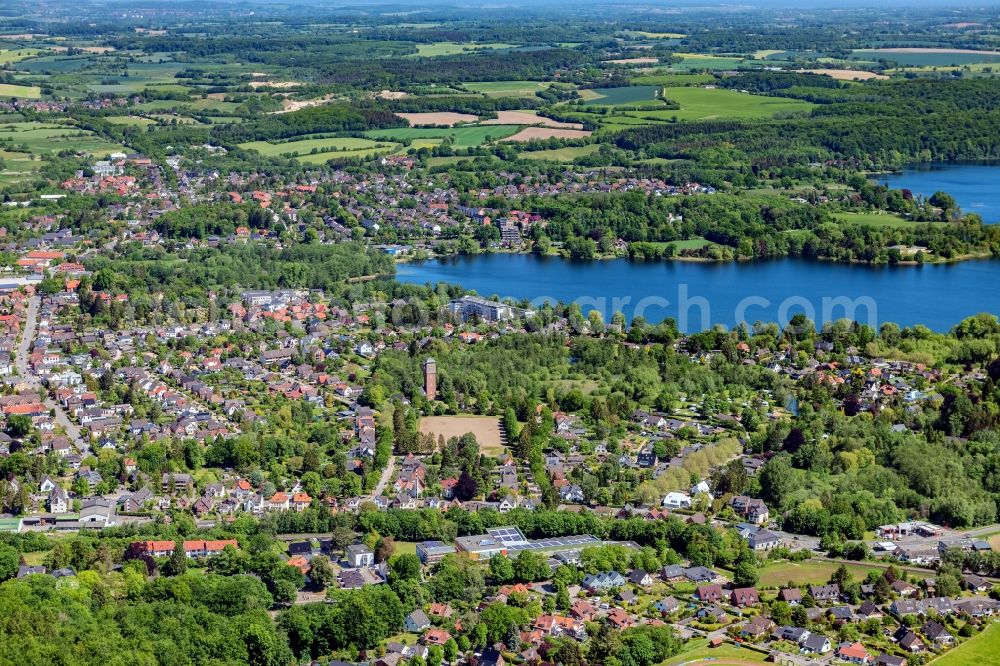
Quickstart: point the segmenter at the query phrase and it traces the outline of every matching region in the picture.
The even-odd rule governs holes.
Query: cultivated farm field
[[[455,147],[471,147],[480,145],[490,140],[500,140],[518,132],[521,126],[503,125],[477,125],[448,128],[399,128],[370,130],[364,133],[367,137],[374,139],[419,141],[418,140],[453,138]]]
[[[681,108],[674,110],[628,111],[630,116],[655,120],[666,120],[675,117],[679,120],[695,120],[721,118],[760,118],[769,117],[779,112],[794,111],[808,111],[814,106],[810,103],[798,100],[757,95],[719,88],[686,87],[664,88],[664,97],[680,104]]]
[[[523,142],[553,138],[564,139],[576,139],[590,137],[591,131],[571,129],[563,129],[548,127],[526,127],[517,133],[504,139],[505,142]]]
[[[483,94],[489,97],[521,97],[532,96],[536,92],[548,88],[551,84],[547,82],[539,81],[512,80],[508,81],[472,82],[461,84],[464,89]]]
[[[466,113],[446,112],[431,112],[421,113],[396,113],[397,116],[406,119],[412,127],[429,126],[454,126],[463,123],[470,123],[478,121],[478,116]]]
[[[266,156],[280,156],[290,154],[301,161],[309,163],[322,163],[338,157],[355,157],[367,155],[380,151],[389,151],[397,148],[398,144],[361,138],[345,137],[335,137],[333,138],[305,138],[297,141],[277,142],[258,141],[241,144],[242,148],[256,151]]]
[[[647,85],[643,86],[630,86],[615,88],[596,88],[581,92],[586,104],[607,106],[622,105],[632,105],[654,103],[660,90],[658,86]]]

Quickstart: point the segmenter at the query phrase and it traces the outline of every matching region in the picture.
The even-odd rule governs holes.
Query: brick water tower
[[[437,378],[436,361],[432,358],[428,357],[424,362],[423,367],[424,371],[425,393],[428,400],[433,401],[436,397],[436,382]]]

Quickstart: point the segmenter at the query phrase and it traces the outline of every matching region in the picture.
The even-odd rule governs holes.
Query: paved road
[[[20,380],[34,387],[40,387],[41,383],[38,377],[29,371],[28,362],[30,351],[37,336],[39,315],[40,297],[34,296],[29,299],[25,326],[21,340],[18,346],[15,362],[16,370]],[[79,427],[71,421],[61,406],[50,398],[45,401],[46,408],[54,411],[56,424],[62,426],[81,454],[86,455],[90,453],[90,448],[83,436]]]
[[[395,463],[395,456],[391,456],[386,467],[383,471],[379,481],[374,491],[374,496],[376,497],[380,496],[391,479],[393,474]]]
[[[28,371],[28,360],[31,346],[35,339],[37,334],[38,315],[40,300],[39,296],[34,296],[29,299],[26,323],[16,354],[15,364],[18,376],[22,381],[38,386],[38,379]]]

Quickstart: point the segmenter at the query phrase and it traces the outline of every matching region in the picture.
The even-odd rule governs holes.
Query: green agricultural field
[[[88,131],[73,127],[31,122],[0,124],[0,140],[15,150],[23,150],[41,155],[55,153],[67,149],[102,157],[110,153],[124,150],[122,146],[108,142]]]
[[[24,180],[32,176],[42,166],[42,161],[38,158],[32,159],[30,155],[26,153],[0,150],[0,159],[3,160],[5,167],[0,173],[0,184],[13,184]]]
[[[257,141],[240,144],[241,148],[255,150],[263,155],[270,156],[289,154],[300,155],[310,153],[313,149],[334,151],[339,150],[357,150],[380,147],[378,142],[363,138],[345,137],[336,137],[334,138],[314,138],[284,142],[277,142]]]
[[[717,80],[715,77],[709,74],[662,73],[652,73],[632,78],[631,82],[636,85],[673,86],[696,85],[710,83]]]
[[[682,39],[688,36],[683,33],[661,32],[662,33],[643,31],[634,31],[633,33],[647,38],[656,39]]]
[[[717,56],[698,54],[679,54],[677,55],[683,58],[682,62],[670,66],[674,69],[691,70],[725,70],[734,69],[745,62],[745,59],[741,57],[735,57]]]
[[[8,49],[0,50],[0,65],[3,65],[17,62],[35,56],[41,52],[39,49],[33,48],[21,48],[17,49]]]
[[[696,120],[722,118],[762,118],[772,116],[779,112],[808,111],[814,106],[810,103],[792,99],[757,95],[719,88],[681,87],[664,89],[664,97],[680,104],[681,108],[677,110],[628,111],[628,115],[653,120],[668,120],[675,117],[679,120]]]
[[[599,151],[600,147],[597,143],[583,146],[569,147],[547,150],[528,152],[530,151],[523,152],[519,155],[522,159],[559,162],[560,163],[570,163],[581,157],[587,156]]]
[[[552,83],[539,81],[493,81],[489,82],[473,82],[461,84],[464,89],[483,94],[489,97],[523,97],[530,96],[539,91],[547,89]]]
[[[837,213],[833,215],[838,221],[850,224],[859,224],[882,227],[907,227],[918,223],[887,213]]]
[[[640,86],[631,86],[615,88],[601,88],[589,89],[589,94],[585,96],[585,104],[590,105],[610,106],[619,105],[638,105],[655,103],[660,90],[659,86],[651,85],[644,85]]]
[[[979,52],[942,49],[937,51],[929,49],[925,52],[898,52],[874,49],[856,50],[852,52],[852,59],[881,61],[882,60],[891,61],[907,67],[927,67],[960,65],[969,65],[975,63],[1000,63],[1000,52],[993,52],[985,51]]]
[[[171,100],[155,100],[135,105],[133,108],[142,111],[164,111],[176,109],[187,109],[191,107],[191,102],[187,101]]]
[[[111,116],[103,118],[105,121],[115,125],[121,125],[139,127],[144,127],[155,124],[155,121],[151,119],[139,116]]]
[[[403,128],[372,130],[365,132],[365,136],[374,139],[399,140],[417,140],[453,138],[455,148],[473,147],[480,145],[490,140],[497,140],[505,138],[514,134],[521,129],[518,125],[485,125],[483,126],[468,126],[449,128]]]
[[[208,110],[217,111],[225,113],[230,113],[236,110],[240,105],[239,103],[220,100],[209,98],[199,98],[193,100],[190,104],[190,109],[201,110]]]
[[[49,72],[57,74],[74,72],[95,63],[95,58],[91,56],[79,57],[50,55],[22,60],[15,64],[15,70],[33,73],[40,73]]]
[[[412,57],[435,57],[455,55],[471,52],[487,50],[508,49],[517,47],[517,45],[502,43],[468,43],[446,42],[438,42],[430,44],[417,44],[417,53]]]
[[[0,98],[15,97],[36,99],[41,97],[41,91],[39,87],[35,86],[27,86],[8,84],[0,84]]]
[[[1000,666],[1000,624],[993,622],[983,632],[951,650],[940,657],[930,662],[933,666],[965,666],[969,664],[977,664],[977,666]]]
[[[187,125],[200,124],[198,120],[188,116],[166,113],[155,113],[150,115],[150,117],[160,124],[163,125],[168,124]]]

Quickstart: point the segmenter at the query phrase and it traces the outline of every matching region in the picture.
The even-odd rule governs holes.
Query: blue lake
[[[938,191],[943,191],[953,196],[964,212],[979,214],[987,224],[1000,223],[1000,163],[959,163],[914,165],[897,174],[880,175],[874,178],[876,182],[886,184],[895,189],[910,189],[913,193],[929,197]]]
[[[623,259],[587,262],[511,254],[494,254],[397,265],[397,278],[404,283],[455,283],[488,297],[494,295],[539,302],[543,299],[580,303],[582,310],[599,309],[607,322],[617,309],[630,318],[637,313],[654,323],[673,316],[684,331],[696,331],[717,323],[732,326],[741,321],[785,322],[801,311],[820,324],[847,316],[874,326],[893,321],[903,326],[919,324],[944,332],[964,318],[980,312],[1000,313],[1000,260],[982,260],[942,265],[875,267],[787,259],[739,263],[633,262]]]

